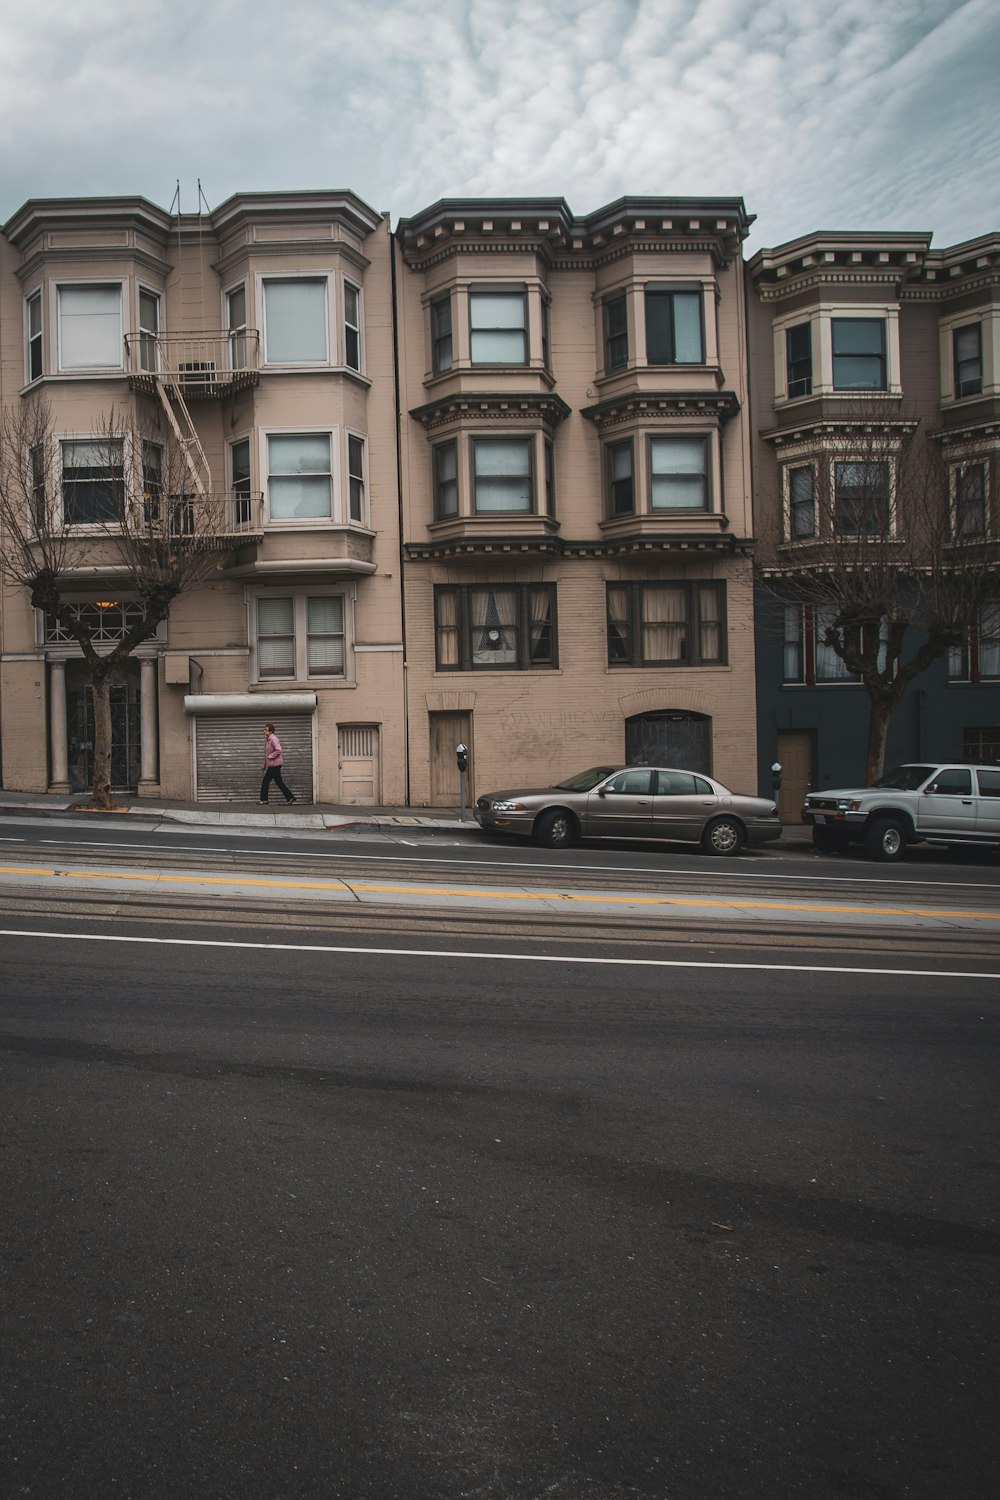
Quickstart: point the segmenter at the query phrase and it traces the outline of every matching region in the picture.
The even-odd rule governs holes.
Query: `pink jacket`
[[[275,733],[266,735],[264,759],[262,765],[262,770],[283,765],[283,754],[280,741]]]

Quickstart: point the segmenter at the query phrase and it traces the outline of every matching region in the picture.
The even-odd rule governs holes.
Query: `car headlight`
[[[491,805],[492,811],[505,813],[522,812],[525,810],[523,804],[515,801],[494,801]]]

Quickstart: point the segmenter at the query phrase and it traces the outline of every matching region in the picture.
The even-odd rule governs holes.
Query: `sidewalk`
[[[354,828],[402,832],[410,830],[423,833],[476,834],[480,833],[469,807],[463,823],[458,808],[340,806],[333,804],[294,804],[288,807],[277,794],[267,809],[255,802],[206,804],[157,798],[148,800],[131,794],[115,794],[112,813],[80,811],[78,817],[114,821],[124,818],[223,828],[242,827],[296,832],[345,830]],[[24,793],[0,790],[0,813],[55,817],[69,815],[89,800],[89,793],[70,795],[43,793]],[[785,825],[781,839],[766,847],[811,847],[811,830],[801,825]]]

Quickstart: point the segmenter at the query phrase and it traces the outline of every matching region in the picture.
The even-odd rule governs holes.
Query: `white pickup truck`
[[[1000,766],[927,762],[901,765],[871,786],[808,793],[802,809],[802,821],[812,827],[813,846],[821,853],[841,852],[852,843],[863,844],[869,857],[886,862],[901,859],[907,845],[922,842],[935,845],[1000,847]]]

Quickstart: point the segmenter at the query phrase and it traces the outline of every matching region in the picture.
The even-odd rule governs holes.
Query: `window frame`
[[[106,278],[72,278],[62,279],[54,283],[56,311],[57,353],[57,367],[60,374],[67,374],[75,376],[94,375],[104,376],[125,371],[126,299],[125,294],[126,278]],[[118,294],[118,333],[119,353],[118,362],[113,364],[83,363],[68,365],[64,363],[63,301],[64,293],[79,290],[109,290],[116,287]]]
[[[557,586],[555,582],[495,583],[480,581],[466,584],[435,584],[433,591],[433,621],[436,672],[554,671],[559,669],[557,605]],[[472,596],[480,592],[513,594],[515,598],[516,660],[493,663],[475,659],[474,632],[486,629],[486,625],[472,623]],[[549,661],[536,661],[532,649],[533,595],[546,595],[549,601],[547,624],[551,644]],[[455,631],[456,662],[442,661],[442,631]],[[455,598],[454,623],[443,624],[441,606],[445,598],[451,596]],[[496,630],[503,630],[503,625],[498,623]]]
[[[228,335],[230,367],[233,371],[247,368],[248,335],[249,329],[250,291],[245,277],[223,289],[224,325]],[[243,315],[242,322],[233,322],[233,299],[242,294],[243,300]]]
[[[628,332],[628,290],[623,288],[606,295],[602,300],[603,355],[605,372],[610,373],[628,367],[630,355],[630,344]],[[613,326],[620,310],[621,327]],[[616,345],[622,346],[616,351]]]
[[[264,524],[270,529],[313,529],[341,523],[339,468],[334,459],[338,456],[338,428],[318,425],[314,427],[268,427],[260,430],[260,467],[263,483]],[[328,444],[329,458],[330,503],[329,514],[323,516],[273,517],[271,507],[271,478],[291,477],[292,470],[272,474],[270,439],[290,437],[311,438],[325,438]],[[299,472],[319,474],[319,470]]]
[[[689,432],[646,432],[646,469],[648,514],[652,516],[675,515],[679,514],[696,515],[711,514],[714,510],[712,487],[712,455],[708,434]],[[654,468],[654,446],[684,443],[699,443],[704,457],[704,467],[699,476],[692,472],[658,473]],[[654,480],[672,478],[688,480],[700,477],[703,488],[703,503],[699,505],[667,505],[654,503]]]
[[[728,667],[728,595],[726,581],[715,579],[606,580],[605,614],[608,670],[679,669]],[[672,623],[683,625],[680,654],[676,657],[646,657],[644,647],[644,627],[661,623],[644,619],[644,602],[646,589],[680,589],[684,595],[685,607],[683,619]],[[718,655],[712,656],[703,649],[706,631],[713,625],[718,628]],[[625,616],[613,616],[610,610],[613,591],[625,592],[627,612]],[[618,655],[612,649],[612,633],[624,621],[627,633],[618,637],[624,649]],[[717,599],[715,617],[705,614],[701,600],[711,594]]]
[[[346,432],[347,460],[347,523],[369,527],[368,462],[368,450],[367,435],[348,428]]]
[[[831,534],[837,538],[863,539],[869,537],[877,539],[896,535],[896,513],[894,487],[895,465],[891,459],[877,459],[853,458],[846,455],[832,459],[832,504],[830,512]],[[842,500],[841,485],[841,471],[848,468],[885,469],[885,496],[863,487],[853,503],[866,507],[885,504],[885,525],[863,528],[858,524],[848,528],[842,524],[841,513],[846,494]]]
[[[680,366],[684,368],[701,367],[706,364],[706,336],[704,302],[704,288],[700,285],[668,285],[660,283],[646,283],[643,287],[643,312],[645,336],[645,364],[653,368],[659,368]],[[677,297],[696,297],[698,308],[698,325],[699,357],[695,359],[680,359],[677,353],[677,332],[676,301]],[[670,357],[654,359],[650,352],[650,303],[665,303],[669,309],[667,320],[668,342]]]
[[[813,382],[813,355],[812,324],[810,320],[785,326],[785,391],[789,400],[795,399],[812,394]],[[804,331],[808,345],[807,355],[793,358],[792,345],[793,335],[801,335]],[[793,368],[797,369],[807,365],[807,372],[798,374],[793,378]],[[805,387],[794,391],[793,385]]]
[[[44,321],[43,288],[39,286],[25,296],[24,300],[25,314],[25,364],[26,386],[44,377]],[[33,333],[31,328],[33,307],[37,308],[38,330]],[[37,370],[33,367],[37,361]]]
[[[434,375],[450,372],[454,365],[454,312],[451,291],[432,299],[429,306],[431,351],[431,370]],[[448,326],[443,327],[443,319]]]
[[[107,447],[109,439],[92,433],[78,434],[59,434],[54,439],[58,445],[60,500],[62,525],[76,532],[90,533],[114,531],[120,527],[120,514],[117,510],[102,517],[80,521],[73,519],[67,503],[65,446],[70,445],[78,447],[88,446],[94,448]],[[100,466],[109,470],[108,481],[97,480],[89,481],[95,483],[107,482],[112,485],[116,482],[121,483],[121,501],[123,508],[127,498],[125,493],[126,467],[125,437],[111,438],[110,443],[120,451],[120,481],[114,471],[119,466],[113,463]],[[77,481],[82,484],[88,481]]]
[[[509,434],[503,437],[482,436],[472,433],[469,439],[470,489],[471,511],[473,515],[505,516],[518,515],[538,515],[538,491],[536,467],[536,434]],[[478,485],[480,479],[503,479],[502,475],[480,475],[477,471],[477,459],[480,452],[514,444],[526,447],[528,459],[527,481],[530,493],[528,506],[506,507],[485,506],[481,508],[479,504]],[[516,479],[524,477],[517,474]]]
[[[251,526],[253,522],[253,449],[252,434],[248,432],[228,440],[226,446],[226,456],[229,493],[232,497],[233,509],[233,520],[238,528]],[[237,475],[235,460],[235,449],[245,444],[247,452],[247,466],[246,475]]]
[[[344,339],[344,366],[358,374],[364,373],[364,328],[363,289],[361,285],[344,275],[341,279],[342,311],[342,319]],[[350,295],[354,300],[354,323],[349,319],[349,305]],[[353,346],[354,359],[350,358]]]
[[[264,368],[272,370],[299,370],[330,369],[336,344],[333,322],[335,297],[331,293],[331,272],[297,272],[291,271],[260,273],[258,277],[261,338],[261,363]],[[324,297],[324,323],[325,353],[321,358],[271,360],[268,347],[269,341],[267,299],[267,287],[277,284],[305,284],[322,285]]]
[[[459,468],[458,445],[457,439],[452,438],[432,446],[433,517],[435,521],[451,520],[459,516],[459,489],[458,478]],[[450,453],[452,469],[451,475],[441,473],[443,457]],[[449,486],[449,495],[453,497],[453,505],[443,503],[443,498]]]
[[[953,392],[955,401],[983,395],[983,332],[981,319],[972,322],[952,327]],[[959,358],[959,338],[973,331],[976,333],[975,376],[962,379],[960,372],[963,366],[971,362],[968,356]],[[964,389],[968,384],[974,384],[975,389]]]
[[[159,354],[157,342],[162,331],[162,311],[163,301],[162,292],[140,281],[136,288],[136,329],[139,336],[138,347],[140,369],[144,372],[155,372],[159,367]],[[151,299],[156,305],[156,329],[146,328],[143,318],[143,298]],[[147,363],[148,348],[146,342],[152,339],[152,363]]]
[[[250,680],[253,685],[266,687],[276,683],[303,685],[320,682],[329,685],[353,682],[354,673],[353,634],[354,588],[349,584],[303,588],[278,586],[255,588],[247,593],[248,627],[250,646]],[[308,604],[311,599],[339,598],[342,602],[343,669],[337,673],[310,672],[308,663],[309,633]],[[262,673],[260,667],[259,604],[270,601],[291,599],[292,676],[270,672]]]
[[[969,539],[976,540],[986,538],[990,533],[990,517],[989,494],[990,466],[985,456],[961,461],[953,465],[951,470],[952,538],[957,544]],[[978,506],[982,524],[976,529],[967,529],[963,524],[963,510],[970,506],[970,498],[972,507]],[[978,494],[971,497],[962,493],[964,480],[974,471],[978,471],[981,478],[981,486]]]
[[[637,505],[635,459],[635,438],[630,436],[604,444],[605,514],[608,521],[636,515]],[[628,454],[628,474],[615,476],[616,455]],[[617,487],[627,485],[628,506],[618,504]]]
[[[1000,682],[1000,598],[986,599],[980,606],[979,616],[961,646],[950,648],[947,654],[947,673],[949,682],[964,682],[972,684]],[[988,656],[992,663],[984,671],[983,662]]]
[[[812,540],[818,538],[818,495],[816,466],[813,462],[786,464],[785,470],[786,504],[785,508],[786,518],[785,532],[786,540],[793,542]],[[795,496],[795,477],[807,473],[810,479],[811,493],[807,499]],[[796,530],[797,517],[805,508],[811,515],[809,530]]]
[[[830,335],[832,370],[832,383],[834,392],[841,395],[857,396],[869,393],[886,394],[889,390],[888,334],[887,319],[883,316],[860,315],[840,316],[833,314],[830,320]],[[879,326],[881,348],[880,353],[848,351],[837,352],[837,331],[849,325],[856,325],[870,324]],[[838,360],[861,360],[878,361],[880,373],[880,384],[842,384],[838,382]]]
[[[469,285],[467,296],[468,329],[469,335],[469,359],[471,367],[526,368],[530,362],[529,294],[527,286],[493,285],[486,283]],[[520,300],[522,317],[520,328],[515,325],[485,325],[477,327],[474,318],[474,307],[477,300],[490,297]],[[516,359],[485,359],[475,357],[476,334],[509,334],[520,332],[522,340],[523,357]]]

